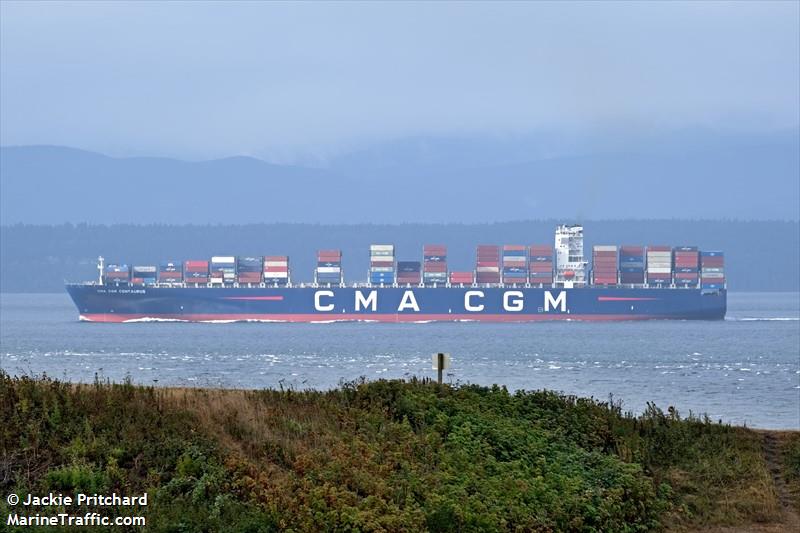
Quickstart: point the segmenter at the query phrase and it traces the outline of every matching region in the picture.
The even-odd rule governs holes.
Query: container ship
[[[644,319],[717,320],[725,318],[727,290],[722,251],[701,251],[695,246],[593,245],[588,261],[584,253],[582,225],[561,225],[556,228],[554,245],[477,245],[475,267],[471,270],[453,271],[448,268],[446,245],[425,245],[416,260],[398,260],[394,244],[374,244],[369,247],[369,267],[365,280],[347,283],[343,272],[341,250],[318,250],[313,278],[298,283],[292,276],[288,256],[216,256],[209,259],[164,262],[158,265],[105,264],[102,257],[98,260],[99,280],[66,286],[82,320],[96,322],[180,321],[191,322],[327,322],[352,321],[403,322],[459,321],[516,322],[564,320],[639,320]]]

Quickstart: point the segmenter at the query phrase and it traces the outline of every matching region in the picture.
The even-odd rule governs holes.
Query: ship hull
[[[261,321],[266,322],[327,322],[350,321],[399,322],[466,321],[495,322],[524,322],[570,320],[608,321],[657,319],[718,320],[725,317],[727,296],[725,290],[705,291],[698,289],[622,288],[530,288],[424,287],[402,288],[335,287],[331,288],[295,287],[236,287],[214,288],[109,286],[77,284],[66,287],[76,306],[81,320],[100,322],[176,321],[199,322]]]

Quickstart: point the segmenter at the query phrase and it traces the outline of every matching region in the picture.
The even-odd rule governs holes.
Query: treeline
[[[507,244],[552,244],[556,220],[542,220],[481,224],[318,225],[314,224],[189,225],[12,225],[0,227],[0,288],[5,292],[58,292],[66,281],[79,281],[97,278],[96,257],[103,254],[107,261],[132,264],[155,264],[161,261],[207,258],[213,255],[289,255],[293,278],[297,281],[310,281],[315,263],[315,249],[336,248],[343,250],[343,264],[348,281],[365,280],[368,264],[368,246],[372,243],[392,243],[396,245],[398,260],[420,259],[422,244],[439,243],[448,245],[448,263],[451,270],[469,270],[474,266],[475,245],[484,243]],[[594,244],[646,244],[696,245],[705,250],[725,250],[727,276],[731,290],[750,291],[798,291],[800,287],[800,222],[794,221],[653,220],[584,221],[587,248]]]

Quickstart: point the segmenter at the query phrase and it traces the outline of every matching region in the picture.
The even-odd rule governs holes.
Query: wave
[[[726,317],[726,321],[800,321],[800,317]]]

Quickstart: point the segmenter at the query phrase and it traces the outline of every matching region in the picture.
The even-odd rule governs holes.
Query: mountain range
[[[554,151],[545,137],[518,139],[413,138],[381,143],[334,157],[317,166],[281,165],[246,156],[203,161],[187,161],[162,157],[112,157],[94,152],[59,146],[9,146],[0,148],[0,224],[100,223],[231,224],[294,222],[299,223],[477,223],[549,218],[563,220],[648,218],[770,220],[799,220],[800,201],[800,130],[795,129],[776,133],[720,137],[700,130],[616,145],[592,143],[592,150],[578,143]]]

